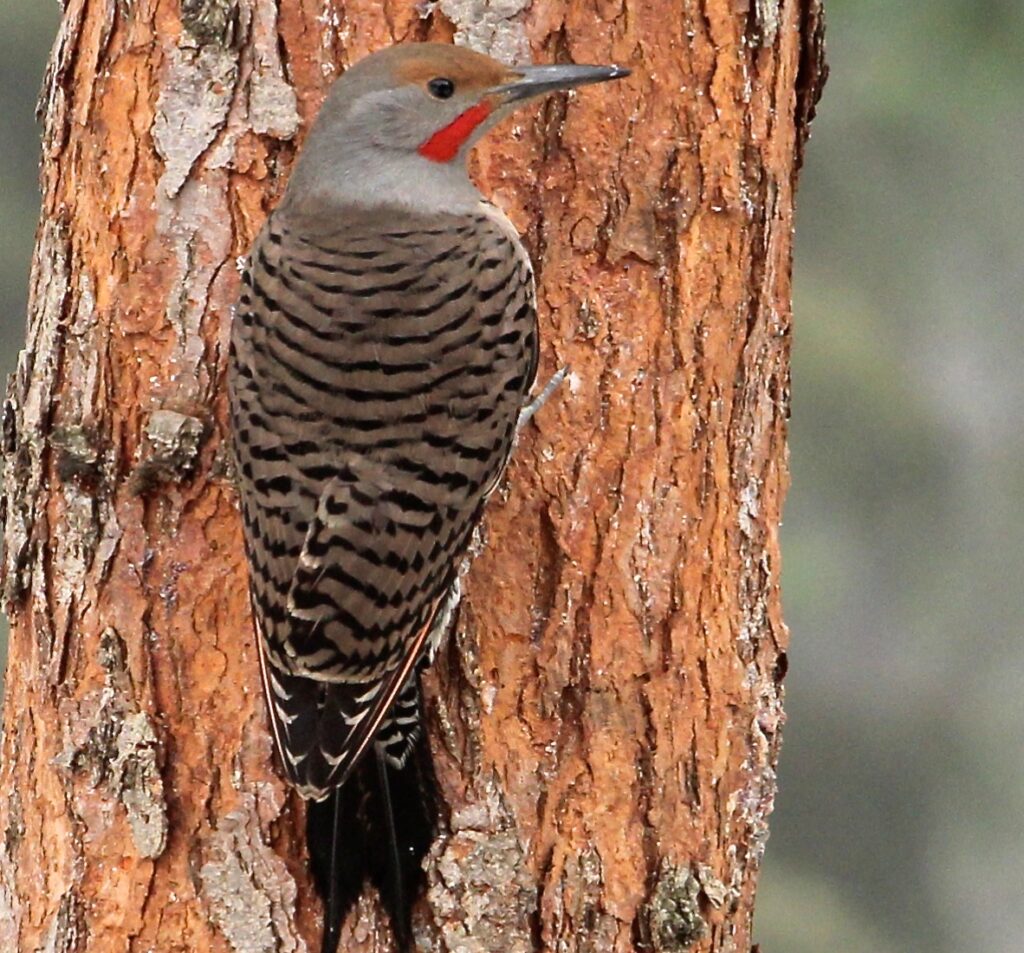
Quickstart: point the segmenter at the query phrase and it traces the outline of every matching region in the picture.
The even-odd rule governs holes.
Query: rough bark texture
[[[820,9],[814,0],[386,0],[68,0],[44,86],[43,205],[26,345],[3,412],[5,600],[13,621],[0,774],[0,949],[57,953],[160,950],[277,953],[316,949],[319,910],[304,872],[300,805],[273,772],[248,611],[236,501],[225,453],[224,355],[238,262],[271,206],[329,82],[346,63],[393,40],[452,38],[505,58],[625,63],[635,70],[629,81],[547,102],[479,149],[477,178],[527,236],[538,266],[545,374],[569,362],[572,378],[524,435],[502,493],[491,504],[460,627],[429,684],[436,759],[451,814],[429,860],[429,893],[416,918],[421,945],[437,951],[749,951],[754,893],[775,787],[786,635],[780,614],[778,528],[785,476],[794,174],[822,77]],[[388,934],[368,897],[347,928],[345,950],[386,950]]]

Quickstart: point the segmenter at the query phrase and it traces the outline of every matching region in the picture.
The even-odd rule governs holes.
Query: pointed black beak
[[[505,104],[512,103],[548,93],[626,77],[630,75],[630,70],[616,65],[602,66],[560,64],[552,65],[515,67],[515,72],[520,74],[519,78],[495,88],[491,92],[502,97]]]

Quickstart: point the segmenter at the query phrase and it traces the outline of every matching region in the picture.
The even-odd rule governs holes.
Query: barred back
[[[483,203],[471,216],[342,210],[297,220],[273,214],[253,247],[232,332],[229,385],[252,599],[264,656],[265,686],[281,758],[292,780],[307,797],[321,798],[342,782],[366,747],[377,738],[395,763],[401,763],[418,728],[416,669],[452,615],[458,566],[485,501],[507,464],[518,415],[535,375],[538,343],[530,262],[511,226],[498,210]]]

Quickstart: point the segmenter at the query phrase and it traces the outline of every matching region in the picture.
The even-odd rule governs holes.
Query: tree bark
[[[569,363],[572,377],[524,434],[478,545],[459,627],[428,681],[430,721],[447,822],[428,859],[428,892],[415,917],[421,947],[441,951],[750,951],[754,894],[775,787],[787,634],[780,615],[778,528],[786,477],[791,242],[795,172],[824,73],[818,0],[439,0],[350,0],[68,0],[43,89],[43,199],[25,352],[11,381],[3,414],[5,597],[12,624],[0,773],[0,949],[54,953],[126,951],[276,953],[318,949],[319,909],[305,870],[300,802],[275,775],[259,686],[237,509],[226,449],[223,371],[239,263],[274,200],[330,82],[344,65],[394,40],[453,39],[510,60],[618,62],[634,68],[631,80],[547,102],[490,137],[475,158],[476,178],[526,235],[537,266],[545,375]],[[368,896],[347,924],[343,950],[388,950],[387,925]]]

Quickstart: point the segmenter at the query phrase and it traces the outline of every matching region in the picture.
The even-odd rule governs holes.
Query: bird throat
[[[492,112],[492,106],[487,100],[483,100],[459,115],[450,123],[436,132],[419,146],[418,153],[431,161],[443,163],[451,161],[456,155],[473,132]]]

